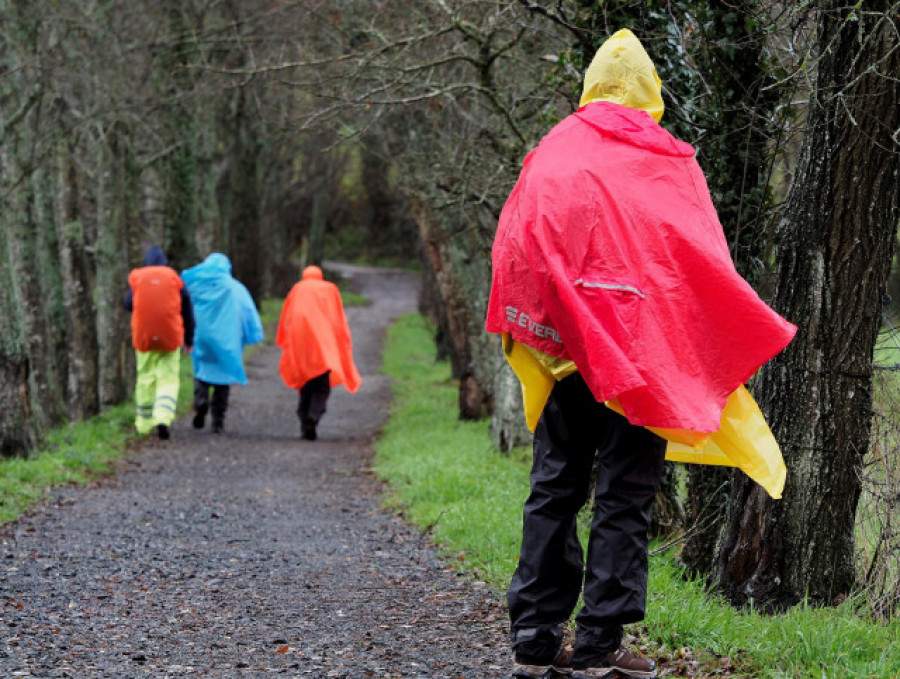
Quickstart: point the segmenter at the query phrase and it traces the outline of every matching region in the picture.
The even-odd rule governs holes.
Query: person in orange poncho
[[[485,329],[502,335],[507,358],[522,382],[529,425],[535,424],[531,492],[525,504],[520,558],[507,593],[516,678],[534,679],[571,673],[576,679],[605,676],[656,677],[655,663],[623,646],[623,625],[643,620],[646,605],[650,511],[667,452],[667,437],[699,447],[722,431],[726,403],[743,400],[743,382],[790,341],[797,329],[766,306],[736,271],[692,146],[675,139],[658,124],[664,110],[659,77],[643,46],[629,30],[621,30],[602,44],[586,73],[580,108],[553,128],[524,161],[522,171],[502,211],[492,252],[493,278]],[[783,464],[777,446],[768,454],[772,468],[751,463],[760,455],[740,458],[741,468],[764,482],[774,497],[783,485]],[[600,459],[586,559],[577,535],[577,515],[587,499],[595,459]],[[561,648],[562,631],[581,595],[574,649]]]
[[[316,266],[309,266],[304,269],[301,281],[294,285],[284,302],[276,335],[276,343],[283,351],[279,367],[280,374],[287,387],[299,389],[299,403],[297,412],[300,422],[302,439],[313,440],[317,438],[316,428],[325,410],[331,388],[342,384],[353,394],[361,384],[361,378],[353,360],[351,335],[338,288],[335,284],[324,280],[322,270]]]

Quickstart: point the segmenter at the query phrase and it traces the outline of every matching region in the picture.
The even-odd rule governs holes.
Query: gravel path
[[[374,438],[386,417],[391,392],[386,378],[378,374],[384,327],[396,316],[415,309],[418,280],[411,274],[347,268],[346,272],[373,304],[347,310],[363,386],[354,396],[339,388],[334,391],[315,442],[300,441],[295,392],[284,387],[277,375],[278,350],[267,346],[248,361],[249,385],[234,388],[224,436],[191,429],[189,416],[175,424],[171,441],[145,440],[131,453],[118,474],[86,488],[63,488],[31,515],[0,529],[0,679],[27,677],[127,678],[132,677],[377,677],[479,678],[507,676],[509,664],[501,597],[443,567],[425,537],[379,505],[380,484],[368,472]]]

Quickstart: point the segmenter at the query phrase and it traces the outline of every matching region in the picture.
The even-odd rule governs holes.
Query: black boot
[[[317,439],[316,426],[316,421],[308,419],[301,422],[301,436],[303,439],[312,441]]]
[[[212,418],[212,433],[217,434],[224,432],[224,420],[226,411],[228,406],[229,394],[230,389],[228,385],[214,385],[212,388],[212,397],[210,405],[210,410]]]
[[[196,429],[202,429],[205,424],[205,418],[208,410],[208,406],[202,405],[197,407],[195,415],[193,419],[193,427]]]

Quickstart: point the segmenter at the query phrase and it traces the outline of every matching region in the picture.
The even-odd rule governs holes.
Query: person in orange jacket
[[[276,345],[283,349],[278,371],[288,388],[299,389],[299,402],[297,413],[300,420],[301,438],[314,441],[317,436],[316,427],[325,411],[331,388],[342,384],[353,394],[361,384],[361,378],[353,360],[351,335],[338,288],[335,284],[324,280],[322,270],[316,266],[309,266],[304,269],[301,280],[293,286],[283,305],[276,336]]]
[[[143,267],[132,270],[128,278],[130,288],[123,301],[125,309],[132,312],[132,339],[137,361],[137,378],[135,386],[136,416],[135,425],[139,434],[146,434],[155,428],[160,439],[169,439],[171,422],[175,419],[179,386],[180,347],[190,352],[193,344],[194,322],[191,300],[180,277],[168,264],[166,256],[158,246],[151,246],[145,254]]]

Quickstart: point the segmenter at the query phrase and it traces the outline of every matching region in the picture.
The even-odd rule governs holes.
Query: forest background
[[[783,500],[775,501],[742,475],[706,467],[670,468],[658,502],[654,530],[682,540],[681,562],[733,603],[780,611],[803,601],[831,607],[862,591],[866,615],[888,619],[897,608],[900,552],[896,389],[891,272],[900,213],[900,3],[891,1],[778,3],[736,0],[645,2],[569,0],[300,1],[168,0],[152,3],[0,0],[0,375],[0,454],[26,457],[53,427],[90,417],[130,398],[134,369],[127,315],[120,310],[128,274],[149,244],[162,244],[176,270],[191,266],[212,251],[224,251],[256,300],[285,294],[303,265],[334,258],[419,266],[426,281],[421,310],[433,323],[439,356],[450,358],[461,419],[490,418],[492,440],[501,453],[527,442],[517,384],[483,322],[490,281],[490,249],[497,218],[527,151],[577,103],[583,71],[598,45],[620,26],[634,29],[658,67],[667,108],[662,125],[696,147],[738,269],[774,308],[801,328],[794,342],[753,379],[752,390],[779,441],[790,473]]]

